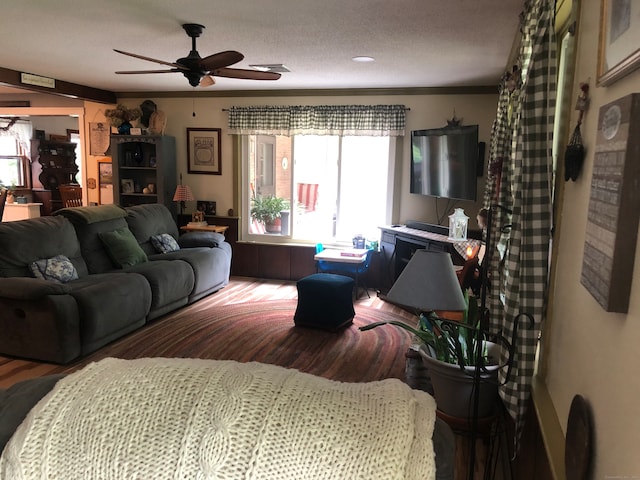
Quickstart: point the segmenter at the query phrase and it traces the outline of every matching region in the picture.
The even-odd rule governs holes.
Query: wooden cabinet
[[[176,216],[176,202],[172,201],[176,186],[176,159],[175,138],[170,136],[143,136],[111,135],[111,150],[113,162],[113,181],[114,203],[124,207],[143,204],[156,203],[164,204]]]
[[[383,264],[382,286],[388,287],[392,285],[418,249],[425,249],[430,251],[445,252],[451,254],[454,264],[462,265],[464,260],[454,247],[455,242],[448,238],[448,228],[443,226],[426,224],[419,222],[408,222],[406,226],[393,226],[381,227],[381,239],[380,248]]]
[[[63,207],[57,186],[64,184],[77,183],[76,176],[79,170],[76,160],[76,144],[72,142],[64,142],[40,140],[32,140],[31,147],[31,162],[32,184],[34,192],[34,200],[43,203],[43,214],[47,215]]]

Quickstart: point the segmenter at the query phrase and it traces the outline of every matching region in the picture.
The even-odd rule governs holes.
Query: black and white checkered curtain
[[[233,134],[251,134],[282,135],[289,136],[298,134],[316,135],[375,136],[403,136],[404,132],[406,116],[406,109],[404,105],[325,105],[321,106],[265,106],[233,107],[228,110],[228,126]]]
[[[522,38],[517,68],[506,76],[502,86],[490,146],[490,157],[485,206],[492,206],[493,219],[492,232],[494,249],[490,268],[491,279],[488,303],[491,314],[491,329],[502,333],[508,339],[514,338],[514,330],[519,314],[529,314],[534,320],[531,328],[522,316],[515,335],[515,355],[509,381],[501,388],[500,393],[507,409],[516,422],[516,440],[520,438],[534,371],[537,342],[546,308],[550,236],[551,231],[552,145],[556,84],[556,46],[554,20],[554,0],[531,0],[526,3],[522,19]],[[505,380],[506,368],[501,373],[501,380]]]

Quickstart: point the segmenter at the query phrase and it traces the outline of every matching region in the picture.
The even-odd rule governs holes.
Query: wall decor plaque
[[[628,311],[640,212],[640,154],[640,135],[634,134],[640,130],[640,95],[636,92],[601,107],[599,112],[598,129],[594,158],[581,278],[581,283],[606,311],[624,313]]]

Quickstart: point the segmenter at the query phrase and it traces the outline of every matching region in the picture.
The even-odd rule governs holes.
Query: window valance
[[[33,126],[32,128],[32,122],[14,118],[0,118],[0,136],[14,137],[18,142],[20,151],[15,153],[28,155],[30,150],[30,141],[32,137]]]
[[[406,107],[402,105],[334,105],[332,106],[266,106],[232,107],[228,110],[228,125],[231,133],[240,134],[251,134],[282,135],[289,136],[298,134],[306,135],[385,136],[403,136],[406,118]]]

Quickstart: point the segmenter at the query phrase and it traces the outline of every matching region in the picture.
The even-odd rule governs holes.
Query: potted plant
[[[281,233],[281,212],[289,209],[289,203],[286,199],[272,195],[264,196],[257,195],[252,198],[252,204],[250,213],[253,218],[265,225],[265,230],[269,233]]]
[[[419,351],[430,377],[438,409],[448,415],[461,418],[471,417],[472,410],[471,403],[473,396],[474,378],[477,361],[478,332],[481,317],[476,297],[465,292],[467,308],[461,321],[448,320],[439,317],[433,312],[419,315],[417,328],[402,322],[393,320],[377,322],[359,328],[364,331],[388,324],[398,326],[414,334],[419,343]],[[480,401],[478,409],[478,417],[486,417],[492,414],[497,396],[498,381],[497,374],[499,367],[497,358],[499,346],[489,341],[481,335],[482,340],[481,349],[482,354],[478,366],[480,370]]]
[[[108,120],[111,126],[117,127],[120,134],[129,134],[132,126],[131,122],[141,117],[143,113],[139,107],[129,108],[121,104],[117,104],[116,108],[105,110],[105,116]]]

